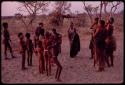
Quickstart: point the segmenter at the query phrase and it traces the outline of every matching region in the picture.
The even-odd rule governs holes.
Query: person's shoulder
[[[112,28],[114,26],[110,24],[109,23],[109,28]]]
[[[114,27],[112,24],[111,26],[112,30]]]
[[[58,37],[62,37],[62,34],[58,33],[57,32]]]

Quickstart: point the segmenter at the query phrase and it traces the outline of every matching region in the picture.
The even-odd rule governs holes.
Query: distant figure
[[[44,36],[44,27],[43,29],[44,24],[43,23],[39,23],[39,25],[36,29],[35,34],[37,36],[41,36],[39,35]]]
[[[61,42],[62,42],[61,38],[61,34],[57,33],[56,29],[52,29],[53,36],[52,45],[52,54],[54,61],[57,66],[57,69],[55,77],[57,80],[57,81],[61,81],[60,78],[61,73],[62,69],[62,66],[59,61],[57,56],[59,55],[60,51]]]
[[[28,66],[32,66],[32,61],[33,49],[33,44],[31,39],[30,38],[30,33],[26,33],[25,38],[26,36],[26,43],[27,51],[28,59],[27,57]]]
[[[3,33],[4,41],[3,39],[4,47],[4,51],[5,59],[9,59],[7,56],[7,47],[9,49],[11,54],[12,58],[15,58],[13,54],[12,48],[10,44],[11,41],[10,36],[8,29],[8,23],[6,21],[4,24],[3,22],[3,26],[4,30]]]
[[[25,65],[26,55],[26,42],[24,41],[24,37],[23,33],[19,32],[21,33],[18,33],[18,37],[20,41],[19,43],[20,45],[19,44],[20,48],[20,52],[22,56],[22,70],[25,70],[26,69]]]
[[[75,28],[72,26],[74,26],[72,22],[68,31],[68,35],[70,43],[70,56],[71,58],[75,57],[80,50],[80,41],[78,33],[77,33]]]
[[[41,35],[43,38],[44,36],[44,31],[45,31],[43,27],[43,23],[39,23],[39,26],[36,28],[35,33],[35,37],[39,36],[38,37]],[[36,48],[36,39],[34,37],[35,46]]]
[[[99,22],[99,26],[96,30],[96,31],[93,36],[94,40],[95,40],[96,52],[96,63],[98,66],[98,72],[104,71],[105,59],[105,51],[106,43],[105,45],[106,34],[105,21],[104,20],[100,20]]]
[[[109,66],[108,64],[109,67],[114,65],[113,60],[114,62],[114,57],[113,53],[116,49],[116,43],[115,39],[113,35],[114,25],[113,27],[114,19],[112,16],[108,21],[107,24],[106,28],[107,32],[106,45],[106,55],[108,60],[110,57],[110,62],[111,62]],[[109,62],[108,61],[108,63],[109,63]]]
[[[74,32],[76,29],[75,30],[74,25],[72,21],[70,24],[70,28],[68,30],[68,35],[70,46],[71,48],[71,44],[72,42],[73,36],[72,36]]]
[[[91,51],[91,55],[90,59],[93,59],[95,51],[95,50],[94,46],[95,48],[94,43],[93,35],[98,26],[98,22],[99,18],[95,18],[94,22],[90,28],[91,30],[92,28],[92,36],[90,41],[89,48]]]

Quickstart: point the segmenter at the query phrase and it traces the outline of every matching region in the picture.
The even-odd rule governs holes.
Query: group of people
[[[44,27],[42,26],[44,25],[43,23],[39,23],[39,26],[36,28],[35,33],[34,39],[33,41],[30,37],[30,33],[27,33],[24,35],[22,32],[18,33],[18,37],[20,41],[19,43],[20,49],[20,53],[22,57],[22,70],[25,70],[26,68],[25,66],[26,56],[27,53],[27,64],[28,66],[32,66],[33,65],[32,60],[33,53],[35,53],[37,57],[38,55],[39,68],[39,72],[43,74],[44,73],[48,74],[47,75],[47,76],[51,75],[51,69],[54,63],[57,67],[55,78],[59,81],[60,81],[60,75],[62,70],[62,66],[59,61],[58,58],[58,56],[61,52],[62,34],[57,33],[56,29],[53,28],[51,32],[45,31]],[[93,25],[89,28],[93,30],[92,32],[92,36],[89,47],[91,50],[91,59],[95,60],[94,61],[94,66],[97,65],[98,67],[98,71],[104,71],[105,63],[106,62],[108,66],[109,67],[114,65],[113,62],[114,58],[113,53],[116,49],[116,45],[115,40],[113,36],[113,32],[114,26],[113,27],[114,20],[115,19],[111,17],[111,18],[106,21],[106,22],[103,20],[99,20],[99,18],[95,18]],[[70,27],[68,30],[68,35],[70,46],[70,57],[73,58],[77,55],[80,50],[80,41],[79,36],[75,28],[74,29],[74,25],[71,21]],[[13,54],[13,52],[10,43],[11,42],[10,35],[8,29],[8,24],[6,21],[4,24],[3,22],[4,32],[3,30],[4,44],[4,48],[5,59],[8,59],[7,54],[7,49],[9,49],[13,59],[14,58],[16,57]],[[23,37],[25,36],[25,38]],[[110,57],[110,61],[109,59]]]
[[[27,55],[27,64],[28,66],[32,66],[33,65],[32,60],[33,53],[35,53],[37,57],[38,55],[39,61],[38,61],[39,63],[39,73],[46,73],[48,77],[49,76],[51,75],[51,68],[55,63],[57,66],[57,68],[55,77],[59,82],[60,80],[60,75],[62,70],[62,66],[59,61],[58,58],[58,56],[61,52],[61,48],[62,38],[61,34],[57,33],[56,29],[53,28],[51,33],[47,31],[45,33],[45,29],[43,27],[43,23],[39,23],[39,26],[37,28],[35,32],[34,41],[34,43],[30,37],[30,33],[26,33],[25,35],[21,32],[17,33],[19,34],[17,35],[20,41],[19,42],[20,49],[19,51],[22,57],[22,70],[25,70],[26,68],[25,61],[26,63],[26,53]],[[11,39],[10,41],[10,35],[8,29],[8,23],[4,22],[6,23],[3,23],[4,31],[3,33],[4,37],[4,44],[5,48],[4,52],[5,56],[5,59],[10,59],[7,56],[7,49],[8,47],[10,51],[13,58],[15,58],[13,54],[13,53],[10,43]]]
[[[106,62],[108,67],[109,67],[113,66],[112,67],[114,66],[113,60],[114,62],[114,57],[113,53],[116,49],[116,43],[115,39],[113,35],[114,25],[113,27],[114,19],[115,18],[111,17],[105,22],[104,20],[100,20],[99,18],[95,18],[94,22],[90,28],[91,30],[92,28],[92,38],[91,38],[89,47],[91,50],[91,55],[90,59],[93,59],[94,61],[94,66],[96,65],[98,66],[98,70],[99,72],[104,71],[105,64]]]

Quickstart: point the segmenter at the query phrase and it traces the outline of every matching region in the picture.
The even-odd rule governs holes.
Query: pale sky
[[[21,6],[17,1],[3,1],[2,3],[1,12],[1,16],[14,16],[15,13],[20,13],[26,15],[26,13],[24,12],[20,12],[16,9]],[[71,5],[72,3],[71,8],[71,12],[75,13],[75,11],[79,11],[79,13],[81,13],[85,12],[83,8],[83,3],[80,1],[70,1]],[[92,6],[95,6],[99,4],[99,2],[97,1],[89,1],[85,2],[88,4],[92,4]],[[123,3],[118,6],[118,10],[116,11],[120,11],[124,9],[124,4]],[[49,7],[49,11],[47,13],[52,11],[53,8],[51,3],[50,5]]]

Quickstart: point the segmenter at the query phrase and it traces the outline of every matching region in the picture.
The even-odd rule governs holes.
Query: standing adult
[[[70,46],[71,48],[71,45],[73,37],[74,32],[76,29],[75,30],[74,25],[72,21],[70,24],[70,26],[68,30],[68,37]]]
[[[71,58],[75,57],[80,50],[80,41],[78,33],[77,34],[75,27],[74,29],[74,25],[71,21],[70,27],[68,31],[68,35],[70,44],[70,56]]]
[[[99,22],[99,26],[96,30],[96,31],[93,36],[95,40],[96,52],[96,58],[98,66],[98,70],[99,72],[104,71],[105,59],[105,49],[106,43],[105,45],[106,34],[105,21],[104,20],[100,20]]]

